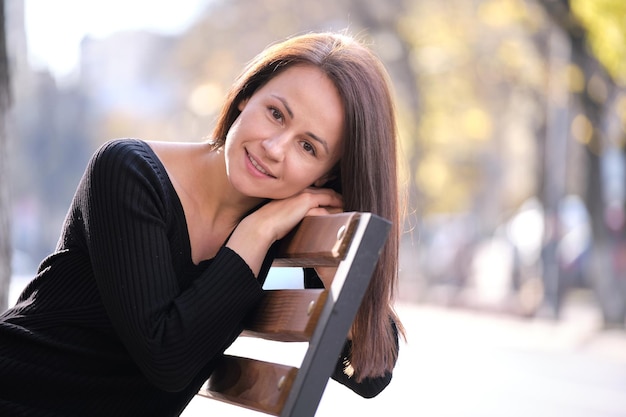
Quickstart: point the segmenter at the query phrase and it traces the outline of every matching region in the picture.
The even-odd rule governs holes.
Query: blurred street
[[[329,383],[316,416],[356,415],[361,417],[390,415],[401,416],[451,417],[611,417],[626,416],[626,333],[621,330],[602,330],[598,310],[582,298],[566,304],[562,319],[558,322],[540,319],[527,319],[433,306],[401,304],[398,309],[409,334],[409,342],[401,347],[401,355],[391,385],[379,396],[370,400],[361,399],[333,381]],[[213,415],[258,416],[263,414],[238,409],[197,396],[182,416],[189,417]],[[286,354],[273,352],[282,357]]]

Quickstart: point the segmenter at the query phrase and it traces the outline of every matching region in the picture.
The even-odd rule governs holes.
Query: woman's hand
[[[271,201],[253,213],[247,218],[269,233],[272,240],[270,244],[277,240],[281,239],[299,223],[303,217],[311,215],[323,215],[342,211],[343,203],[341,196],[337,193],[329,189],[313,188],[307,188],[302,192],[292,197],[282,200],[275,200]]]
[[[341,212],[343,205],[341,196],[333,190],[320,188],[307,188],[297,195],[281,200],[272,200],[242,220],[236,228],[226,245],[237,253],[246,261],[256,276],[269,248],[276,241],[281,239],[299,223],[303,217],[310,215],[322,215]]]

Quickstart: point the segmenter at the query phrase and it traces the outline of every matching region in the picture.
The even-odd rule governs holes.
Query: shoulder
[[[90,174],[95,175],[103,174],[115,176],[122,176],[127,175],[129,171],[140,172],[144,174],[151,172],[153,173],[162,174],[163,168],[158,158],[145,141],[131,138],[129,139],[117,139],[109,141],[100,146],[91,158],[90,165],[88,170]]]
[[[99,147],[95,152],[92,158],[92,162],[96,162],[106,161],[110,162],[119,160],[122,161],[126,159],[145,158],[150,158],[150,148],[146,142],[139,139],[127,138],[129,139],[116,139],[108,141]]]
[[[210,146],[205,142],[162,142],[146,142],[150,149],[161,164],[169,179],[179,195],[184,195],[186,191],[192,194],[197,185],[198,173],[205,169],[204,159],[204,155],[212,152]]]
[[[176,194],[161,163],[146,142],[136,139],[117,139],[105,143],[99,147],[90,160],[75,196],[78,206],[91,224],[96,219],[108,222],[114,222],[122,218],[130,219],[142,216],[154,219],[170,219],[173,213],[177,213]]]
[[[145,141],[137,139],[116,139],[107,142],[100,146],[93,155],[85,173],[86,186],[93,192],[109,196],[116,195],[121,197],[125,194],[136,194],[138,189],[145,192],[156,193],[162,195],[169,194],[170,185],[167,173],[156,155]]]

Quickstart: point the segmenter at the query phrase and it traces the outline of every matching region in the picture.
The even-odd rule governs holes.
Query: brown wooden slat
[[[285,290],[267,290],[263,299],[254,312],[248,316],[248,320],[244,323],[245,327],[244,335],[258,337],[270,340],[300,342],[309,341],[315,328],[319,315],[323,308],[328,292],[322,289],[301,289]]]
[[[336,266],[344,258],[358,220],[359,213],[354,212],[323,216],[308,216],[303,219],[298,226],[283,239],[278,255],[274,262],[274,266],[300,266],[304,267],[321,266]]]
[[[282,409],[297,373],[298,369],[289,366],[233,356],[225,355],[213,372],[205,387],[200,390],[197,394],[210,398],[216,399],[273,415],[279,415]]]

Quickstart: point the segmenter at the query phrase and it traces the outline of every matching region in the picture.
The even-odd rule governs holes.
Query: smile
[[[247,154],[247,156],[250,162],[257,170],[265,175],[271,177],[275,177],[272,175],[260,165],[258,163],[255,159],[254,160],[250,154]]]

